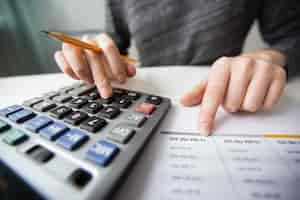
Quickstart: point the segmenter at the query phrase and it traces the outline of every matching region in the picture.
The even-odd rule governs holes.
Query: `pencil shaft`
[[[82,48],[91,50],[98,53],[102,53],[103,51],[102,49],[94,45],[89,44],[80,40],[69,36],[58,32],[50,32],[42,31],[44,32],[48,34],[48,35],[53,37],[63,42],[65,42]],[[136,60],[123,55],[121,55],[122,60],[130,64],[135,64],[137,63]]]

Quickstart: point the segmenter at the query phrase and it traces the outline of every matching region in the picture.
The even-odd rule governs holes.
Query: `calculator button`
[[[135,108],[135,111],[141,113],[147,114],[151,114],[155,109],[156,108],[155,105],[151,104],[152,103],[148,103],[142,102],[144,103],[138,103]]]
[[[89,100],[95,100],[100,97],[100,95],[97,90],[93,90],[95,91],[92,91],[88,93],[81,97],[86,99]]]
[[[50,112],[50,116],[57,118],[57,119],[61,119],[67,115],[72,112],[72,109],[65,106],[61,106],[55,109]]]
[[[73,112],[67,116],[66,117],[64,121],[68,123],[73,125],[77,125],[81,123],[83,121],[88,118],[88,115],[85,113],[79,111],[75,111]]]
[[[84,144],[89,138],[86,134],[79,130],[78,130],[73,129],[69,131],[65,133],[65,134],[58,138],[57,143],[59,145],[68,150],[74,150]]]
[[[98,131],[106,125],[107,123],[104,119],[96,117],[91,117],[82,124],[81,124],[80,128],[84,129],[90,132],[93,132],[94,133]]]
[[[39,131],[40,135],[45,138],[52,141],[56,139],[69,129],[68,127],[63,124],[55,122],[44,128]]]
[[[113,88],[113,96],[115,97],[119,97],[123,96],[126,92],[125,90],[117,88]]]
[[[30,107],[31,107],[36,104],[41,102],[44,100],[41,98],[34,98],[27,100],[23,102],[23,105]]]
[[[11,114],[12,114],[21,110],[23,110],[23,107],[19,105],[12,105],[14,106],[10,106],[6,108],[0,110],[0,115],[6,117]]]
[[[78,187],[78,188],[82,188],[84,187],[91,181],[92,177],[91,173],[83,169],[79,168],[72,172],[72,174],[68,177],[70,178],[68,178],[72,185]]]
[[[52,100],[59,103],[65,103],[71,100],[72,100],[72,96],[64,94],[57,96],[55,96]]]
[[[124,117],[126,123],[132,125],[136,127],[141,127],[144,122],[145,122],[147,118],[142,114],[138,113],[131,113]]]
[[[28,135],[26,135],[23,131],[15,129],[11,129],[7,131],[4,136],[3,141],[4,142],[7,144],[12,145],[17,145],[22,143],[28,139]]]
[[[85,86],[85,83],[81,82],[77,82],[73,84],[72,85],[72,86],[74,89],[79,88]]]
[[[151,104],[158,105],[162,102],[162,98],[157,96],[148,96],[146,100],[146,102]]]
[[[84,108],[83,106],[83,110],[89,113],[94,114],[100,111],[103,107],[103,105],[97,102],[92,102],[88,103]]]
[[[108,106],[106,107],[105,107],[100,111],[98,115],[102,117],[109,118],[107,119],[112,119],[116,117],[121,113],[120,109],[117,108],[112,106]]]
[[[100,97],[97,101],[98,103],[103,104],[111,104],[113,101],[113,97],[105,98]]]
[[[17,112],[16,112],[8,116],[8,118],[14,122],[18,123],[22,123],[34,117],[36,114],[29,110],[25,109],[22,110]]]
[[[131,104],[132,103],[130,99],[128,97],[124,96],[121,97],[116,100],[114,105],[115,105],[120,108],[128,108]]]
[[[123,144],[127,143],[130,138],[132,137],[135,132],[136,131],[132,128],[127,126],[121,125],[119,125],[112,129],[108,135],[108,139],[110,139],[119,143]]]
[[[43,116],[39,116],[37,117],[32,119],[25,124],[25,128],[33,132],[37,132],[41,129],[45,127],[53,122],[50,118]]]
[[[128,97],[133,100],[138,100],[136,99],[140,98],[141,95],[139,93],[135,92],[129,91],[127,94]]]
[[[89,149],[86,155],[87,159],[99,165],[104,167],[105,166],[114,158],[119,151],[119,149],[116,145],[103,140],[99,141],[95,144]]]
[[[39,145],[35,145],[37,146],[34,146],[28,150],[26,152],[27,155],[34,160],[40,163],[45,163],[49,161],[54,157],[54,153],[53,153],[47,149]]]
[[[9,129],[10,127],[10,125],[5,122],[1,120],[0,121],[0,133],[5,131]]]
[[[54,92],[49,92],[43,95],[45,99],[46,98],[51,99],[57,96],[59,96],[59,93],[57,92],[52,91]]]
[[[77,96],[81,96],[95,89],[96,87],[92,85],[93,86],[89,85],[86,85],[82,86],[76,89],[71,91],[72,92],[69,92],[70,95]]]
[[[49,101],[43,101],[39,103],[34,105],[33,108],[34,109],[41,112],[45,112],[49,110],[54,108],[55,106],[56,108],[56,104],[53,103]]]
[[[71,106],[71,107],[79,109],[80,108],[89,102],[85,99],[81,98],[75,98],[77,99],[72,99],[74,100],[70,101],[69,106]]]
[[[73,90],[74,90],[73,86],[65,86],[67,87],[60,88],[59,91],[61,93],[68,93]]]

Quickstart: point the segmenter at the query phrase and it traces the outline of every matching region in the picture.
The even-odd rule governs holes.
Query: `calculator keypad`
[[[80,83],[47,93],[40,97],[27,100],[21,105],[14,105],[0,110],[0,114],[5,120],[0,119],[0,136],[3,142],[11,146],[16,146],[24,143],[29,140],[32,141],[33,136],[41,139],[50,144],[55,145],[69,154],[81,153],[76,156],[100,169],[111,165],[119,154],[126,154],[126,147],[136,143],[135,138],[145,133],[151,134],[143,129],[145,125],[160,107],[163,101],[161,97],[147,95],[142,93],[127,90],[119,88],[114,88],[112,97],[106,99],[101,97],[95,86],[86,85]],[[41,164],[46,164],[55,160],[59,153],[55,151],[49,150],[47,146],[38,144],[30,148],[23,152],[27,157]],[[14,128],[11,123],[18,124],[19,128]],[[90,181],[92,175],[88,171]]]

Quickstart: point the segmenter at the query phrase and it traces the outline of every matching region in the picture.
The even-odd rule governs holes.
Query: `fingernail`
[[[111,95],[111,91],[107,88],[102,88],[100,94],[101,92],[101,96],[104,98],[109,98]]]
[[[207,123],[201,123],[200,126],[200,133],[201,135],[206,137],[210,135],[211,129],[210,125]]]

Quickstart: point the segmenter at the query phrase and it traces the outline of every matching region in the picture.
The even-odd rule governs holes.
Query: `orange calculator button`
[[[152,103],[148,103],[142,102],[144,103],[140,103],[136,105],[135,110],[137,112],[147,114],[151,114],[155,109],[156,108],[155,105],[151,104]]]

